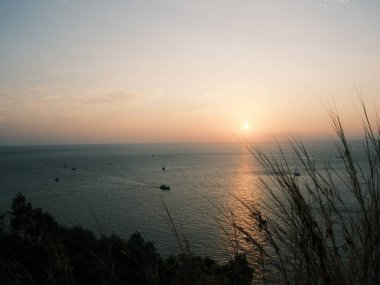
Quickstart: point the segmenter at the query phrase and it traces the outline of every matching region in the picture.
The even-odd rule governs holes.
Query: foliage
[[[315,161],[301,141],[292,138],[290,142],[298,164],[302,166],[302,176],[297,175],[287,155],[279,144],[279,156],[267,155],[258,146],[248,146],[249,150],[264,170],[265,175],[260,176],[266,197],[260,202],[248,202],[237,198],[249,213],[248,219],[244,221],[233,221],[234,227],[245,240],[244,250],[259,267],[261,274],[254,275],[260,282],[280,284],[380,284],[380,133],[380,123],[375,131],[370,124],[364,103],[361,101],[364,114],[363,122],[365,139],[364,144],[365,160],[356,160],[357,150],[353,149],[346,137],[340,118],[332,107],[329,114],[337,136],[336,147],[343,165],[343,170],[334,169],[330,161],[324,161],[323,167],[317,167]]]
[[[225,264],[219,264],[207,257],[203,258],[186,254],[164,258],[157,252],[153,244],[144,240],[138,232],[133,233],[127,241],[115,235],[98,237],[90,231],[78,226],[72,227],[66,227],[59,225],[51,215],[44,212],[39,208],[33,208],[22,195],[18,194],[13,200],[9,217],[9,224],[7,229],[1,216],[0,239],[0,284],[130,284],[237,284],[249,284],[252,278],[252,272],[244,255],[239,255]]]

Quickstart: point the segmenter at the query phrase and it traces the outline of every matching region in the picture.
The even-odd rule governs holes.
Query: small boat
[[[160,188],[162,190],[170,190],[170,186],[164,184],[160,185],[159,189]]]
[[[161,170],[164,171],[166,170],[165,165],[164,167],[164,163]]]
[[[58,170],[56,176],[54,180],[55,182],[59,182],[59,177]]]

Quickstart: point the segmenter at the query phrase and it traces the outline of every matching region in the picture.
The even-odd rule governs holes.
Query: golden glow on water
[[[249,153],[243,154],[239,157],[240,159],[238,166],[239,167],[235,169],[230,182],[232,194],[239,199],[252,201],[250,200],[257,200],[255,199],[258,194],[255,185],[257,181],[257,177],[254,174],[254,163],[253,158]]]
[[[230,195],[226,196],[228,200],[226,204],[229,211],[225,216],[225,220],[223,221],[223,225],[226,235],[225,239],[226,246],[232,254],[236,254],[238,251],[247,246],[244,237],[234,229],[234,225],[244,225],[244,228],[248,230],[250,234],[255,235],[250,229],[250,225],[253,221],[250,217],[250,212],[249,207],[245,206],[252,203],[256,203],[261,199],[262,193],[260,189],[260,182],[256,174],[254,174],[254,170],[255,166],[253,157],[247,153],[239,155],[239,161],[231,176],[229,184]]]

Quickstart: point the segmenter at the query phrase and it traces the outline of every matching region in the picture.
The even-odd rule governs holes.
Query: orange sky
[[[236,141],[236,137],[245,137],[256,141],[272,139],[293,133],[305,139],[323,139],[332,136],[325,106],[334,101],[350,135],[360,136],[360,106],[355,84],[366,102],[371,115],[380,108],[380,4],[376,1],[328,1],[324,0],[302,1],[158,1],[83,1],[67,0],[47,1],[37,0],[32,2],[7,0],[0,3],[0,63],[0,144],[126,143],[149,142],[213,142]],[[249,125],[248,129],[242,128],[245,123]]]

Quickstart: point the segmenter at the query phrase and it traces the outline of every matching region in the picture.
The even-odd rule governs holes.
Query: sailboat
[[[166,170],[165,165],[164,167],[164,163],[161,170],[164,171]]]

